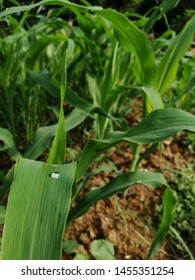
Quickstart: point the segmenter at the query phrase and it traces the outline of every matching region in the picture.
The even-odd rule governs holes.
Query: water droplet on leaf
[[[51,175],[51,178],[56,179],[58,179],[60,176],[61,175],[57,172],[53,172]]]

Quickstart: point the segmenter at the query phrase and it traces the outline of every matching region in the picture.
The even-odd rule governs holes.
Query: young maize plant
[[[55,88],[60,95],[60,108],[58,124],[39,128],[29,149],[22,156],[17,150],[11,133],[4,128],[0,128],[0,139],[5,145],[5,149],[11,158],[16,161],[16,165],[8,173],[4,180],[4,184],[0,194],[1,202],[10,188],[7,209],[0,205],[0,223],[5,222],[4,227],[1,250],[1,259],[5,260],[14,259],[18,260],[29,259],[61,259],[63,234],[69,224],[85,213],[99,200],[124,191],[134,184],[140,183],[154,189],[161,185],[166,186],[163,198],[164,209],[160,225],[155,235],[148,257],[151,258],[165,237],[169,230],[173,217],[176,200],[174,194],[161,173],[145,171],[133,171],[119,175],[102,187],[89,191],[80,199],[78,195],[86,185],[79,182],[85,178],[88,167],[106,150],[123,141],[138,144],[154,144],[162,141],[182,130],[189,130],[195,132],[195,116],[179,109],[164,108],[161,97],[173,79],[177,69],[178,62],[188,46],[194,32],[195,17],[188,23],[179,37],[175,40],[159,65],[157,66],[150,46],[145,34],[141,31],[123,15],[112,10],[105,10],[95,7],[83,7],[64,0],[49,1],[45,0],[32,5],[11,8],[1,13],[0,17],[45,5],[66,5],[74,11],[90,10],[110,21],[113,25],[120,43],[135,55],[137,62],[136,75],[141,85],[141,89],[147,95],[147,102],[148,114],[138,125],[127,131],[116,131],[105,133],[101,139],[90,139],[85,146],[78,163],[65,163],[66,153],[66,132],[79,124],[92,112],[100,113],[105,116],[104,108],[92,105],[67,89],[67,62],[71,53],[71,41],[66,39],[63,45],[63,52],[60,88]],[[65,120],[63,108],[64,99],[79,104]],[[49,153],[47,162],[35,161],[50,144],[53,137],[54,137]],[[44,76],[33,72],[32,76],[36,80],[39,76],[39,83],[44,86]],[[46,87],[54,89],[52,82],[48,81]],[[71,204],[77,197],[77,204],[71,208]],[[179,47],[180,42],[184,40],[184,46]]]

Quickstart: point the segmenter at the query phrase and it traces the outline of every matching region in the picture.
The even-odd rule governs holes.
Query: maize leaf
[[[170,226],[170,233],[175,236],[175,237],[180,243],[183,247],[186,252],[188,253],[190,260],[195,260],[195,255],[194,257],[192,252],[182,237],[178,230],[177,230],[172,226]]]
[[[0,224],[3,224],[5,219],[5,215],[6,211],[5,206],[0,206]]]
[[[55,134],[57,128],[57,124],[54,124],[49,126],[41,127],[36,131],[35,136],[35,137],[32,144],[29,148],[24,155],[24,157],[32,159],[37,159],[47,147],[50,142],[51,139]],[[88,113],[82,111],[76,108],[72,110],[72,111],[66,118],[66,131],[69,131],[84,121],[88,115]]]
[[[35,138],[32,144],[23,156],[23,157],[31,159],[37,159],[43,152],[46,149],[55,133],[57,127],[57,123],[53,125],[47,126],[39,128],[35,134]],[[80,124],[88,115],[88,114],[82,111],[75,108],[66,119],[66,131],[68,131]],[[0,202],[2,201],[8,191],[9,191],[13,177],[13,172],[14,168],[13,166],[5,177],[3,184],[3,186],[0,191]],[[10,152],[9,155],[11,156]]]
[[[171,0],[173,1],[167,0],[163,0],[159,6],[162,11],[162,13],[166,13],[171,10],[177,7],[177,6],[181,0]]]
[[[0,190],[0,203],[2,203],[5,196],[8,191],[9,191],[12,181],[13,178],[15,165],[13,165],[4,178],[3,183],[3,185]]]
[[[66,148],[65,140],[66,142],[66,134],[64,118],[64,111],[63,107],[66,89],[67,81],[67,52],[68,42],[66,42],[65,47],[64,54],[62,58],[62,71],[60,86],[60,110],[58,124],[53,142],[50,150],[49,153],[47,161],[48,164],[63,164],[65,160],[66,151],[65,146]]]
[[[122,45],[131,52],[135,55],[139,73],[139,82],[144,85],[156,87],[157,78],[156,65],[151,45],[144,32],[138,29],[136,25],[129,20],[126,16],[120,13],[110,9],[96,10],[97,14],[101,15],[110,21],[113,25],[116,32],[117,38]]]
[[[193,16],[187,23],[182,31],[179,36],[178,35],[168,49],[163,58],[157,67],[158,79],[158,84],[157,88],[160,93],[163,94],[170,85],[173,80],[174,80],[176,73],[178,69],[178,63],[192,43],[192,39],[195,33],[195,16]]]
[[[107,134],[108,141],[103,140],[108,143],[115,141],[122,138],[124,141],[128,141],[136,143],[145,144],[155,143],[163,141],[169,137],[182,130],[189,130],[195,132],[195,116],[186,112],[182,110],[176,109],[167,108],[165,109],[160,109],[156,110],[151,113],[141,122],[135,127],[130,130],[130,131],[122,133],[120,132],[111,132]]]
[[[155,234],[153,242],[149,252],[148,257],[150,259],[156,251],[159,246],[165,238],[169,230],[173,219],[175,206],[176,202],[176,198],[173,192],[169,186],[167,186],[165,191],[163,195],[163,212],[160,225]]]
[[[185,85],[184,87],[179,95],[180,96],[175,96],[175,100],[172,101],[176,101],[175,102],[179,100],[184,96],[185,100],[189,100],[187,101],[191,103],[191,101],[186,93],[192,89],[194,86],[195,88],[195,76],[193,76]],[[193,102],[192,105],[193,107]]]
[[[7,151],[10,157],[14,160],[15,160],[20,156],[21,156],[19,152],[17,151],[14,141],[13,136],[7,129],[3,128],[0,127],[0,140],[5,143],[5,147],[3,149]]]
[[[159,92],[153,87],[148,87],[142,86],[144,87],[140,87],[141,90],[145,93],[147,98],[146,97],[145,104],[147,111],[147,113],[151,112],[156,109],[163,109],[164,107],[164,105],[161,97]],[[137,87],[138,89],[140,88],[139,87]]]
[[[54,80],[53,75],[47,70],[45,69],[39,72],[29,71],[30,77],[38,84],[43,88],[47,90],[49,92],[55,97],[58,97],[59,95],[59,90],[60,92],[59,85],[57,88],[56,84],[57,80],[52,81]],[[53,82],[55,81],[55,83]]]
[[[73,163],[62,165],[51,165],[41,162],[18,158],[16,165],[15,172],[8,203],[5,220],[5,226],[3,234],[2,244],[1,259],[12,259],[18,260],[33,259],[60,259],[61,256],[62,240],[65,224],[69,210],[71,201],[72,188],[75,176],[76,165]]]
[[[158,109],[163,109],[164,107],[164,105],[161,97],[159,93],[155,88],[151,87],[146,87],[142,86],[144,87],[139,88],[144,91],[149,100],[151,105],[152,105],[153,109],[153,110]]]
[[[29,50],[28,49],[26,61],[27,65],[30,65],[30,69],[33,69],[34,71],[38,71],[40,67],[39,62],[40,64],[40,53],[49,45],[55,42],[66,42],[67,38],[68,37],[63,34],[58,34],[50,36],[42,34],[42,35],[38,40],[34,42]]]
[[[65,0],[52,1],[48,1],[44,0],[46,1],[41,1],[35,4],[19,6],[20,7],[12,7],[0,13],[0,18],[14,13],[26,11],[40,6],[54,5],[58,5],[62,6],[65,5],[74,11],[83,9],[93,11],[107,19],[112,23],[118,36],[119,41],[129,50],[136,56],[138,66],[139,70],[140,80],[144,85],[156,86],[156,73],[156,66],[154,57],[150,43],[145,34],[140,30],[136,26],[136,25],[129,21],[127,17],[113,10],[109,9],[103,9],[100,7],[92,6],[94,7],[89,7],[76,4],[70,2]]]
[[[100,107],[94,106],[87,101],[76,93],[76,92],[71,89],[67,87],[65,97],[65,101],[69,103],[71,105],[87,113],[97,113],[102,115],[107,116],[106,112],[103,111]],[[33,80],[43,88],[45,89],[49,92],[55,97],[59,95],[59,87],[56,83],[58,83],[55,79],[55,83],[51,80],[53,79],[52,75],[49,71],[45,70],[44,71],[38,72],[30,72],[30,75]]]
[[[83,175],[88,167],[99,155],[113,146],[118,143],[123,141],[127,141],[139,144],[148,144],[157,143],[163,141],[169,137],[180,131],[185,130],[195,131],[195,116],[192,115],[184,111],[177,109],[171,109],[167,108],[165,109],[161,109],[155,110],[151,113],[141,122],[130,130],[126,132],[111,132],[107,133],[105,138],[100,140],[90,139],[86,145],[81,156],[77,170],[77,180]]]
[[[121,193],[123,192],[132,185],[137,183],[145,185],[151,188],[155,188],[161,185],[165,185],[166,181],[164,177],[161,173],[156,173],[145,171],[138,171],[134,172],[131,172],[123,174],[118,176],[102,187],[100,187],[87,193],[77,204],[73,209],[71,209],[68,216],[67,225],[73,221],[80,216],[87,212],[92,205],[93,205],[99,200],[107,198],[117,193]]]
[[[88,7],[72,3],[68,1],[64,0],[59,1],[41,1],[35,4],[19,6],[20,7],[12,7],[0,13],[0,18],[10,14],[25,11],[41,6],[54,5],[58,5],[62,6],[65,5],[74,11],[84,9],[93,11],[107,19],[112,23],[118,36],[119,41],[131,52],[133,52],[136,57],[138,63],[139,69],[140,79],[144,85],[156,86],[156,66],[154,57],[150,43],[145,34],[140,30],[126,17],[122,14],[113,10],[109,9],[103,9],[100,7],[92,6],[94,7]]]
[[[154,11],[150,16],[146,24],[143,29],[145,33],[148,33],[154,25],[164,14],[173,9],[176,8],[180,1],[181,0],[171,0],[173,1],[167,0],[163,0],[160,5]]]
[[[65,147],[66,135],[65,126],[63,108],[61,111],[60,109],[59,120],[54,139],[52,145],[50,149],[49,155],[47,161],[48,164],[63,164],[65,161],[65,151],[66,153]]]
[[[89,7],[76,4],[66,0],[53,0],[55,1],[49,0],[44,0],[37,3],[28,5],[24,5],[15,7],[11,7],[7,9],[0,13],[0,18],[5,16],[26,11],[33,9],[37,7],[44,6],[62,6],[66,5],[70,7],[71,8],[81,8],[83,9],[97,11],[95,10],[100,10],[103,8],[96,6],[89,6]]]

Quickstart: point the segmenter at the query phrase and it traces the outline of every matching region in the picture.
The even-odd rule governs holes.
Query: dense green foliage
[[[163,198],[164,212],[148,257],[153,255],[168,232],[172,221],[176,202],[174,194],[161,173],[138,170],[139,163],[146,157],[164,140],[182,130],[195,131],[195,118],[193,114],[195,86],[195,58],[190,50],[194,36],[195,24],[195,16],[192,16],[178,34],[169,28],[161,35],[151,40],[149,35],[160,18],[164,17],[166,13],[177,6],[178,1],[164,1],[147,15],[137,15],[133,21],[127,14],[112,10],[88,5],[86,1],[81,5],[64,0],[35,1],[29,5],[21,5],[16,1],[11,1],[14,7],[3,10],[0,14],[0,62],[2,66],[0,70],[0,151],[10,157],[11,162],[8,170],[1,170],[0,177],[1,222],[4,222],[4,198],[11,188],[5,220],[7,226],[3,236],[2,258],[29,259],[60,258],[63,230],[78,217],[84,213],[99,200],[125,191],[134,184],[140,183],[154,189],[161,185],[166,186]],[[129,142],[134,156],[128,173],[116,172],[115,177],[100,188],[89,190],[81,199],[79,195],[95,172],[88,173],[88,168],[112,147],[123,141]],[[91,137],[86,144],[80,143],[83,149],[74,154],[74,141],[69,138],[68,133],[76,127]],[[140,122],[130,127],[125,116],[131,111],[131,101],[137,97],[141,98]],[[44,234],[48,229],[48,222],[52,208],[56,209],[52,217],[53,224],[60,223],[60,230]],[[57,181],[67,197],[58,204],[59,194],[53,187],[52,179]],[[25,218],[35,215],[36,219],[30,219],[29,227],[32,228],[32,236],[25,230]],[[51,248],[47,254],[51,235],[56,235],[57,249]],[[36,181],[32,179],[27,192],[23,193],[28,178],[33,178],[37,174]],[[37,248],[40,242],[44,243],[43,255]],[[43,216],[45,221],[45,228],[39,225]],[[140,154],[143,144],[147,150],[144,154]],[[11,229],[13,224],[16,229],[14,238]],[[45,204],[40,204],[46,191]],[[34,204],[34,194],[37,199],[38,205]],[[19,203],[20,199],[24,199],[24,204]],[[101,164],[96,171],[101,171]],[[23,236],[19,234],[23,229]]]

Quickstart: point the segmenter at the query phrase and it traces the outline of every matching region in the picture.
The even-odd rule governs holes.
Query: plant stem
[[[142,146],[141,144],[137,144],[134,152],[133,159],[133,160],[130,167],[130,171],[135,171],[137,169],[137,165],[139,160],[140,151]]]
[[[136,171],[139,160],[139,156],[142,145],[140,144],[136,144],[135,149],[133,155],[133,160],[130,167],[130,171]],[[127,196],[128,190],[128,189],[124,192],[124,196]]]

